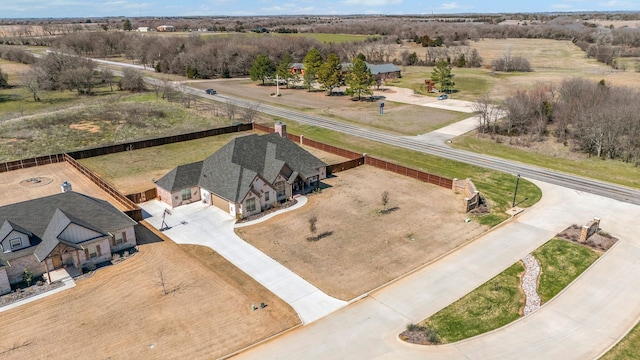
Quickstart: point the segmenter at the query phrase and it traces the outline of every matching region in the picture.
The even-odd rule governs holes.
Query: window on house
[[[191,198],[191,189],[183,189],[182,192],[182,200],[190,200]]]
[[[266,193],[265,191],[264,197],[266,203],[267,201],[268,203],[269,199],[270,194],[268,190]]]
[[[10,240],[10,245],[11,249],[15,249],[23,247],[22,246],[22,242],[20,238],[15,238]]]
[[[256,210],[256,203],[255,198],[251,198],[246,201],[246,211],[248,212],[252,212]]]
[[[119,232],[121,233],[117,233],[114,235],[114,239],[113,243],[114,245],[118,245],[123,243],[126,242],[126,232]]]
[[[286,194],[285,182],[283,181],[279,181],[275,183],[274,186],[276,190],[277,194],[278,197],[285,196]]]
[[[98,257],[102,255],[101,252],[100,245],[96,245],[95,247],[93,246],[91,246],[86,249],[85,250],[85,255],[87,259],[90,259]]]

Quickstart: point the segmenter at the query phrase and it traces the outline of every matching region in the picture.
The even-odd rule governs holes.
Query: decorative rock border
[[[521,286],[525,294],[525,300],[526,298],[523,314],[525,316],[537,310],[541,305],[541,301],[537,291],[537,281],[540,274],[540,266],[537,260],[530,253],[522,259],[525,269],[525,273],[523,277]]]

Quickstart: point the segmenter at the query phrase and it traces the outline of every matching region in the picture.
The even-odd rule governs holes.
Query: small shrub
[[[43,281],[39,280],[36,282],[37,287],[38,286],[42,286],[44,285]]]
[[[431,344],[440,344],[441,342],[441,340],[437,334],[436,330],[432,328],[428,328],[424,331],[426,331],[427,339]]]
[[[123,256],[123,257],[127,258],[125,257],[129,257],[130,254],[129,251],[124,251]]]
[[[92,271],[96,270],[96,265],[92,263],[89,263],[85,265],[85,267],[88,271]]]
[[[425,328],[417,324],[411,323],[407,325],[406,329],[409,331],[421,331]]]

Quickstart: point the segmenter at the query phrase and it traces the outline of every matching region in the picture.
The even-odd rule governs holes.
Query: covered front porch
[[[64,276],[62,277],[69,276],[74,277],[82,274],[81,251],[83,254],[85,250],[82,246],[75,244],[61,241],[44,260],[47,281],[51,283],[55,281],[55,277]]]

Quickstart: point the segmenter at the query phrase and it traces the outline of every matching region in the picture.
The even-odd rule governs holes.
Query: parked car
[[[448,99],[448,95],[444,94],[443,94],[439,96],[438,95],[438,100],[444,100]]]
[[[213,89],[207,89],[205,90],[206,94],[210,95],[214,95],[217,94],[217,91]]]

